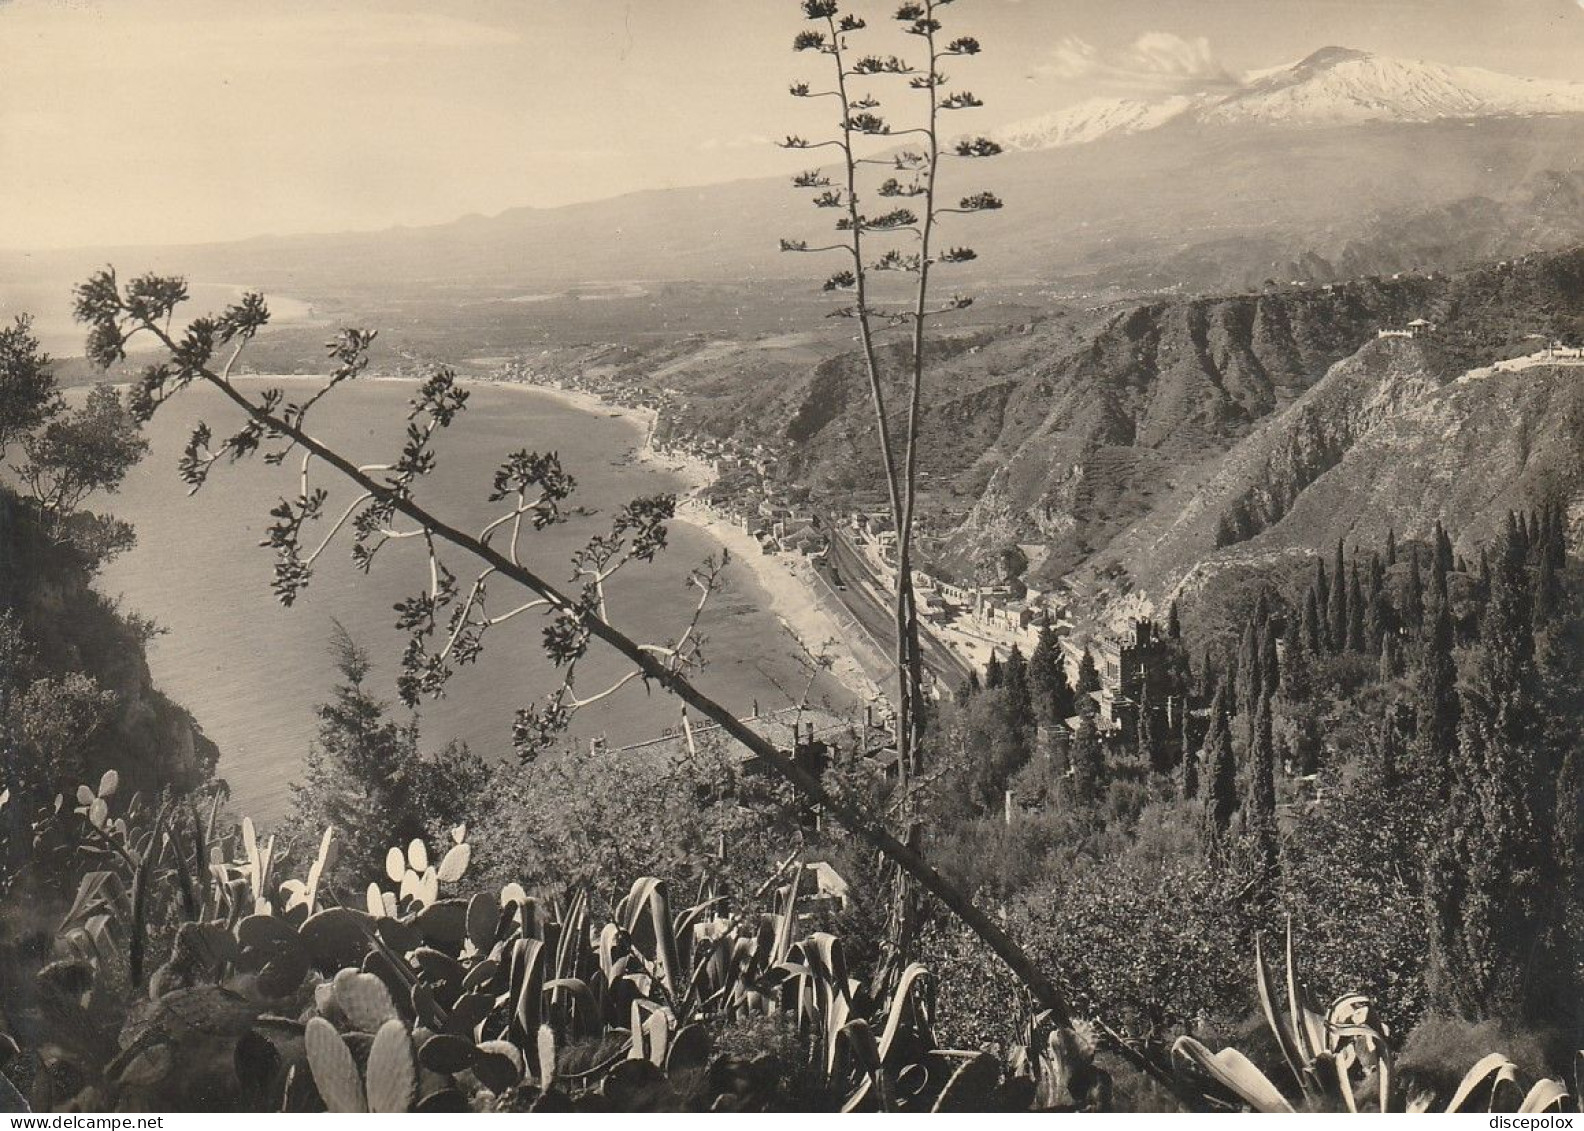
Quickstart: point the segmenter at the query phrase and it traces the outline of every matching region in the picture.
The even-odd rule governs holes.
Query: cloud
[[[1078,37],[1065,37],[1035,70],[1036,75],[1083,82],[1126,91],[1158,93],[1238,86],[1240,81],[1215,56],[1206,37],[1189,39],[1164,31],[1146,31],[1127,47],[1105,51]]]

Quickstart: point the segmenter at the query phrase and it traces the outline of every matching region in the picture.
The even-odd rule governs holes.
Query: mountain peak
[[[1510,76],[1488,70],[1389,57],[1335,45],[1321,48],[1293,65],[1249,73],[1235,91],[1211,90],[1152,98],[1096,99],[1004,129],[999,139],[1017,149],[1055,148],[1181,125],[1217,126],[1258,125],[1308,129],[1374,122],[1411,122],[1584,113],[1584,84]]]
[[[1370,53],[1356,49],[1333,45],[1321,48],[1288,69],[1293,72],[1310,72],[1323,69],[1341,63],[1356,60],[1370,58]]]

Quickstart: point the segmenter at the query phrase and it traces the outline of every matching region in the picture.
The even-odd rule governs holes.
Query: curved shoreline
[[[679,476],[684,482],[686,493],[680,501],[675,519],[693,526],[722,547],[751,574],[769,598],[769,609],[809,658],[828,665],[829,673],[863,703],[881,698],[881,692],[866,673],[837,622],[822,608],[810,566],[805,559],[779,554],[765,555],[756,540],[702,500],[702,492],[714,482],[715,471],[700,459],[656,451],[652,442],[658,414],[654,409],[619,405],[588,392],[529,382],[470,377],[481,384],[518,387],[547,396],[574,410],[623,419],[643,429],[643,440],[635,450],[634,461]]]

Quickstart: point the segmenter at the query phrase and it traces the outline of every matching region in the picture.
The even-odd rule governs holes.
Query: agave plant
[[[1298,980],[1291,921],[1286,928],[1284,984],[1278,988],[1257,939],[1255,959],[1256,986],[1266,1022],[1281,1051],[1293,1084],[1286,1092],[1242,1053],[1231,1047],[1213,1053],[1193,1037],[1181,1036],[1172,1047],[1173,1065],[1181,1085],[1210,1109],[1245,1109],[1263,1113],[1321,1111],[1418,1113],[1435,1110],[1441,1098],[1426,1092],[1408,1095],[1396,1068],[1389,1028],[1379,1019],[1373,1002],[1362,994],[1344,994],[1321,1013],[1311,1004]],[[1571,1097],[1562,1081],[1542,1078],[1526,1089],[1520,1084],[1518,1067],[1506,1056],[1495,1052],[1475,1063],[1439,1110],[1446,1112],[1513,1112],[1525,1114],[1567,1110]]]

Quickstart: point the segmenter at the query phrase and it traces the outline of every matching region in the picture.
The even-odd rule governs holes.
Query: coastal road
[[[826,530],[830,537],[830,551],[818,568],[844,607],[881,648],[882,655],[890,655],[895,636],[893,611],[883,596],[888,589],[874,573],[867,561],[827,517]],[[959,684],[968,678],[971,668],[963,658],[921,627],[921,641],[925,666],[949,693],[954,693]]]

